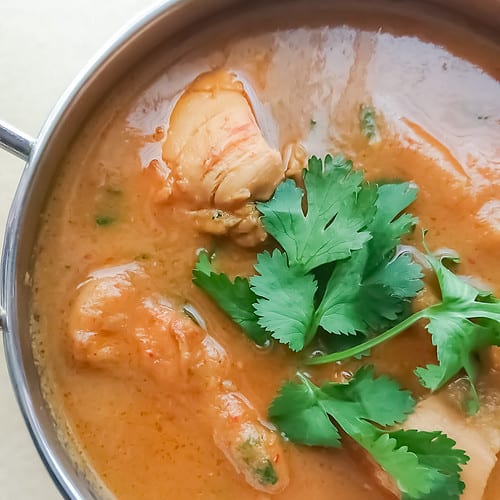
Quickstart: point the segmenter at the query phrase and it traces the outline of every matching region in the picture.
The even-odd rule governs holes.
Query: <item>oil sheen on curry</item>
[[[495,499],[500,493],[500,409],[499,392],[500,295],[500,48],[454,20],[430,14],[384,10],[369,13],[339,9],[326,11],[318,21],[311,14],[289,13],[296,22],[279,23],[276,10],[262,10],[229,24],[223,20],[169,57],[172,47],[165,46],[129,75],[95,111],[67,153],[43,216],[33,279],[35,344],[47,396],[64,442],[77,463],[103,495],[124,499],[392,499]]]

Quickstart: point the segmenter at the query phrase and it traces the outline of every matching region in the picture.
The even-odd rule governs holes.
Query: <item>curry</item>
[[[162,60],[161,50],[130,75],[93,114],[67,154],[43,214],[34,275],[34,342],[47,396],[64,441],[91,480],[101,485],[101,493],[122,499],[165,498],[387,499],[400,497],[398,486],[356,442],[342,435],[342,448],[297,445],[268,418],[268,409],[283,383],[302,369],[316,381],[346,382],[361,365],[372,364],[376,374],[390,376],[421,401],[403,427],[444,432],[470,457],[461,474],[465,487],[462,499],[497,498],[500,477],[495,465],[500,448],[498,387],[500,366],[495,346],[482,349],[477,385],[482,405],[475,415],[466,416],[458,402],[464,392],[463,371],[433,396],[418,381],[413,368],[436,363],[436,349],[422,321],[372,350],[370,356],[303,368],[299,356],[278,341],[252,342],[221,307],[193,282],[193,270],[202,250],[215,254],[218,268],[231,278],[252,276],[258,253],[278,247],[262,220],[258,202],[266,203],[286,180],[301,188],[308,157],[342,152],[371,183],[408,182],[419,190],[408,210],[418,218],[417,228],[406,235],[398,249],[418,257],[423,251],[421,228],[427,229],[426,245],[436,251],[451,249],[462,257],[456,272],[478,287],[499,294],[500,202],[500,48],[470,28],[427,13],[381,8],[369,16],[341,7],[328,9],[319,21],[310,13],[293,13],[297,22],[277,22],[274,9],[248,15],[243,32],[223,22],[202,36],[213,40],[215,33],[226,33],[217,44],[182,51],[175,62]],[[435,281],[429,268],[424,269],[424,287],[411,303],[413,311],[435,300]]]

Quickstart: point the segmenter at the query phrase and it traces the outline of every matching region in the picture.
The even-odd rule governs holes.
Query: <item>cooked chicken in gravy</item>
[[[174,184],[192,203],[194,208],[212,206],[219,208],[237,207],[251,200],[268,200],[283,177],[281,154],[269,146],[258,126],[242,82],[229,72],[221,70],[203,74],[190,84],[177,102],[171,114],[167,135],[163,148],[163,158],[171,170]]]
[[[220,235],[230,233],[244,246],[254,246],[262,242],[266,237],[251,202],[269,199],[278,184],[284,177],[284,169],[280,153],[268,144],[258,125],[248,96],[241,81],[237,80],[236,75],[224,70],[203,73],[188,86],[176,103],[169,120],[169,125],[163,148],[163,158],[171,174],[167,177],[166,198],[174,197],[174,203],[183,200],[194,210],[199,209],[195,214],[198,227],[208,233]]]
[[[91,367],[106,369],[117,376],[122,369],[142,371],[156,380],[167,391],[175,380],[175,390],[193,394],[199,401],[203,400],[204,412],[197,417],[213,421],[215,441],[234,466],[255,489],[270,492],[281,491],[288,483],[287,469],[278,435],[264,424],[251,404],[239,392],[228,376],[228,360],[225,350],[189,318],[173,309],[162,295],[144,296],[140,293],[147,289],[147,276],[138,264],[103,269],[81,284],[69,321],[69,343],[76,360]]]
[[[496,463],[496,457],[500,450],[500,426],[496,425],[500,411],[493,406],[485,408],[480,417],[464,419],[459,408],[454,407],[447,398],[447,393],[427,397],[419,403],[416,410],[405,423],[405,427],[414,429],[431,430],[440,429],[455,440],[463,449],[467,450],[470,459],[463,472],[462,479],[467,486],[461,498],[468,500],[472,500],[483,497],[486,489],[489,477]],[[484,425],[482,419],[485,419],[491,423]]]
[[[288,22],[278,23],[273,10],[249,14],[247,27],[216,43],[200,43],[201,49],[181,51],[176,63],[166,65],[160,51],[143,64],[95,111],[65,157],[45,211],[36,254],[34,289],[35,344],[47,395],[64,442],[91,481],[99,485],[99,494],[125,499],[301,499],[378,500],[401,497],[397,485],[356,445],[344,436],[342,448],[299,446],[286,439],[268,419],[268,407],[285,380],[292,380],[300,366],[300,356],[276,342],[257,347],[221,309],[192,283],[192,272],[201,249],[216,253],[217,267],[231,277],[252,275],[257,253],[278,246],[266,232],[258,208],[287,177],[301,183],[308,156],[340,152],[353,160],[369,181],[411,181],[420,191],[411,208],[420,226],[403,241],[416,254],[422,250],[421,229],[428,229],[427,242],[432,249],[453,249],[463,258],[457,273],[500,293],[498,201],[500,196],[500,48],[468,27],[450,23],[444,15],[380,9],[369,14],[336,7],[319,19],[295,6]],[[471,457],[461,476],[466,485],[463,500],[494,500],[500,492],[500,466],[496,465],[500,442],[498,350],[484,351],[478,381],[481,409],[470,417],[459,408],[460,380],[433,394],[419,384],[412,370],[436,362],[436,350],[422,324],[416,324],[402,335],[373,349],[370,359],[377,373],[391,375],[420,401],[403,428],[444,431]],[[366,361],[361,358],[306,369],[314,380],[345,381]],[[412,304],[414,309],[435,301],[433,279],[426,270],[425,287]],[[362,109],[374,109],[376,141],[359,128]],[[215,40],[225,21],[199,35],[201,40]]]

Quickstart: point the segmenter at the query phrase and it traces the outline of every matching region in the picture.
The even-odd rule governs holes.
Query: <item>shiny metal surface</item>
[[[93,108],[122,75],[161,43],[168,40],[170,49],[174,54],[179,40],[189,36],[189,27],[211,16],[240,5],[255,6],[261,2],[245,0],[166,0],[127,25],[82,72],[61,98],[49,117],[35,142],[30,138],[8,126],[0,126],[0,142],[15,154],[28,160],[15,196],[8,219],[1,263],[0,310],[8,368],[21,410],[34,442],[49,472],[65,498],[76,499],[98,498],[101,494],[74,465],[58,439],[51,415],[42,395],[39,376],[33,357],[30,333],[30,274],[32,267],[40,215],[61,157],[80,126]],[[500,32],[500,5],[497,0],[477,0],[475,15],[494,28],[495,34]],[[467,11],[470,4],[466,0],[433,0],[437,3]],[[323,0],[326,5],[334,0]],[[300,0],[274,0],[283,2]]]
[[[0,333],[2,333],[5,331],[6,319],[6,312],[0,304]]]
[[[16,396],[29,431],[41,457],[63,497],[76,500],[99,498],[104,493],[88,481],[86,473],[76,467],[58,438],[50,411],[43,397],[39,375],[33,356],[30,332],[30,275],[39,221],[47,193],[61,157],[77,130],[96,104],[126,71],[152,51],[159,43],[174,37],[194,23],[224,8],[238,3],[243,0],[167,0],[154,7],[124,27],[104,49],[90,62],[60,99],[47,120],[33,146],[14,198],[8,218],[1,262],[0,303],[6,312],[3,337],[8,369]],[[26,149],[20,148],[15,154],[27,153]]]
[[[5,122],[0,119],[0,147],[24,160],[27,160],[34,144],[34,139],[19,130],[13,126]]]

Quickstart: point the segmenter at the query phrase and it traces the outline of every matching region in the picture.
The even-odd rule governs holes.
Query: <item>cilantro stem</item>
[[[382,334],[354,347],[338,352],[326,355],[314,357],[307,360],[305,364],[312,365],[317,365],[340,361],[349,358],[356,356],[396,336],[400,333],[404,331],[419,320],[427,317],[430,307],[428,307],[413,314],[392,328]]]
[[[311,321],[311,325],[310,323],[308,330],[306,332],[304,340],[304,346],[306,346],[310,344],[310,343],[314,338],[317,332],[319,325],[319,319],[318,315],[315,315]]]
[[[469,358],[465,361],[464,368],[467,374],[470,387],[469,398],[465,401],[464,408],[468,415],[473,415],[477,413],[479,409],[480,405],[479,396],[476,390],[475,383],[477,378],[478,368],[477,364],[477,360]]]
[[[316,387],[312,383],[303,373],[299,372],[297,372],[296,375],[304,384],[307,388],[309,390],[310,394],[314,395]]]
[[[487,318],[491,319],[495,321],[500,321],[500,302],[496,301],[491,303],[485,302],[481,302],[473,301],[473,305],[479,308],[476,310],[471,308],[468,312],[469,317]]]

